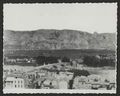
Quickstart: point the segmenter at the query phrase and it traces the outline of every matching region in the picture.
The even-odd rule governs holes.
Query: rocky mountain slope
[[[30,50],[47,49],[115,49],[116,47],[117,38],[116,34],[112,33],[100,33],[102,34],[97,33],[91,34],[87,32],[78,31],[74,30],[64,30],[44,29],[40,29],[42,30],[28,31],[19,31],[5,30],[3,33],[3,45],[4,49],[15,49]]]

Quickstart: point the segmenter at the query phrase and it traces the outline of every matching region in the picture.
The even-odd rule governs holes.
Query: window
[[[11,83],[7,82],[7,86],[10,86],[10,84]]]

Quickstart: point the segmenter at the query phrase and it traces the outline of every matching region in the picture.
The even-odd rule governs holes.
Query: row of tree
[[[113,66],[114,68],[115,64],[115,60],[114,59],[110,59],[102,58],[103,59],[98,58],[95,56],[84,56],[83,60],[83,64],[84,64],[88,66],[96,67],[109,66]],[[22,62],[25,66],[27,64],[27,65],[31,65],[31,64],[34,66],[36,66],[37,63],[38,66],[45,64],[49,64],[58,63],[58,60],[61,60],[63,62],[70,62],[70,58],[66,57],[62,57],[50,56],[40,56],[32,58],[36,61],[36,64],[30,63],[32,64],[29,63],[29,64],[25,63],[24,61],[24,63]],[[6,62],[6,60],[4,60],[4,63],[7,64],[13,64],[14,66],[14,63]],[[70,65],[72,63],[71,61]],[[19,63],[20,65],[22,64],[20,63]],[[17,64],[16,62],[15,64]]]
[[[38,66],[45,64],[47,64],[58,63],[59,58],[62,62],[70,62],[70,59],[66,57],[60,58],[62,57],[58,57],[48,56],[39,56],[35,58],[36,60],[36,64],[37,62]]]
[[[83,62],[85,64],[88,66],[96,67],[109,66],[113,66],[114,68],[115,64],[115,60],[113,59],[105,59],[107,58],[101,59],[94,56],[85,56]]]

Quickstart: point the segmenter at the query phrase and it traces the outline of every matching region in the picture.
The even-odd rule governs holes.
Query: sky
[[[51,4],[53,3],[45,4],[40,3],[32,4],[24,4],[26,3],[20,4],[14,4],[10,3],[8,4],[4,4],[3,11],[4,15],[3,20],[3,24],[4,30],[15,30],[19,31],[44,29],[60,29],[58,30],[66,29],[79,30],[88,32],[93,33],[93,32],[104,33],[110,33],[117,32],[117,3],[70,3],[72,4],[67,3]]]

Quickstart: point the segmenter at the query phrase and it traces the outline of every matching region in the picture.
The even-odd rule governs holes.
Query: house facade
[[[7,77],[5,81],[5,88],[8,88],[6,89],[11,88],[25,88],[25,86],[24,79],[19,77]]]

